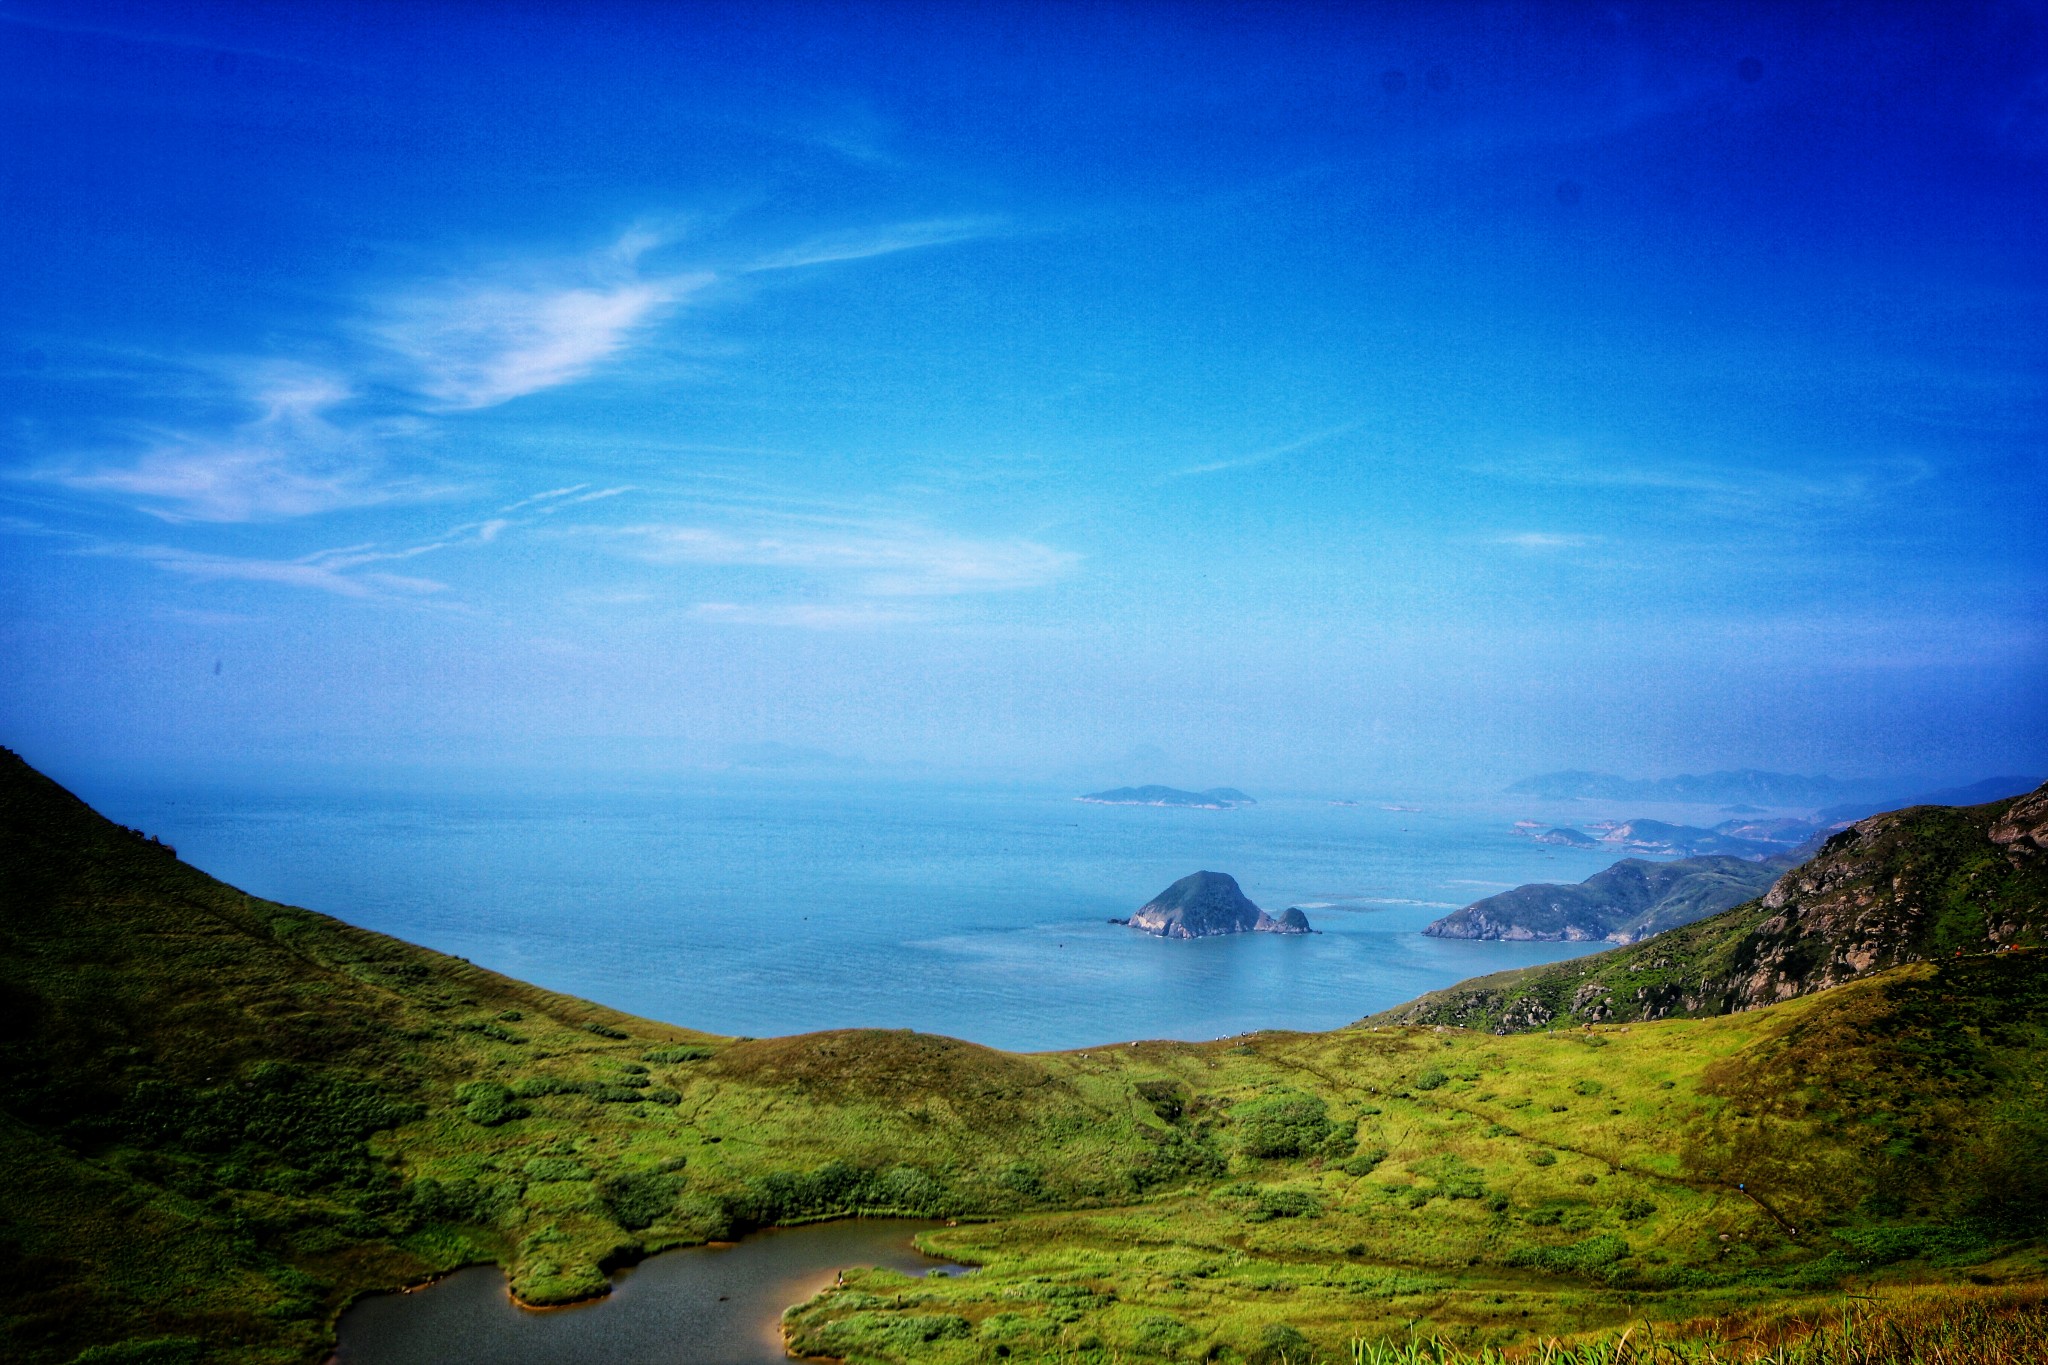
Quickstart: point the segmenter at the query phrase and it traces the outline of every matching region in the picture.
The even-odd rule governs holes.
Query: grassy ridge
[[[802,1348],[873,1360],[1348,1357],[1349,1343],[1434,1335],[1468,1348],[1826,1301],[1844,1285],[2038,1277],[2047,973],[2033,952],[1943,959],[1740,1016],[1512,1037],[1433,1027],[1376,1027],[1023,1057],[908,1031],[848,1031],[769,1040],[720,1039],[629,1017],[225,887],[95,814],[8,754],[0,768],[0,1346],[9,1359],[58,1362],[124,1341],[168,1359],[313,1361],[347,1299],[472,1261],[502,1262],[526,1300],[553,1303],[603,1291],[606,1269],[660,1247],[863,1210],[960,1218],[932,1240],[982,1272],[938,1283],[864,1271],[788,1318]]]
[[[1767,1011],[1719,1019],[1502,1038],[1455,1030],[1367,1029],[1320,1035],[1265,1035],[1237,1049],[1187,1049],[1137,1065],[1106,1053],[1091,1064],[1136,1076],[1171,1068],[1193,1095],[1241,1113],[1245,1098],[1285,1087],[1319,1097],[1360,1154],[1248,1159],[1240,1121],[1216,1136],[1231,1156],[1230,1175],[1131,1208],[1050,1214],[946,1231],[929,1239],[943,1251],[988,1265],[982,1275],[930,1285],[872,1271],[791,1315],[800,1348],[892,1359],[914,1354],[890,1343],[906,1313],[960,1321],[915,1350],[917,1359],[974,1361],[1007,1344],[1015,1356],[1091,1347],[1131,1357],[1223,1348],[1254,1359],[1270,1333],[1297,1332],[1321,1356],[1340,1359],[1346,1342],[1430,1335],[1467,1349],[1730,1312],[1765,1299],[1790,1306],[1853,1284],[1911,1280],[1947,1263],[2021,1281],[2040,1274],[2041,1183],[2027,1173],[2042,1112],[2041,964],[2029,953],[1915,968]],[[1985,1002],[1973,1047],[1957,1054],[1932,1016],[1959,998]],[[1825,1070],[1801,1069],[1816,1038],[1838,1046]],[[904,1293],[901,1308],[866,1302]]]

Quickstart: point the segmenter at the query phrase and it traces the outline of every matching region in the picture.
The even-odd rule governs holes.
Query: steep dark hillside
[[[1870,818],[1832,837],[1812,860],[1786,873],[1763,898],[1615,951],[1578,960],[1475,979],[1376,1016],[1378,1022],[1437,1023],[1512,1032],[1566,1023],[1611,1022],[1720,1014],[1749,1009],[1817,991],[1899,964],[2042,943],[2048,920],[2048,787],[2024,797],[1973,807],[1919,807]]]
[[[419,1242],[421,1230],[445,1216],[372,1150],[376,1135],[450,1105],[457,1086],[490,1066],[475,1046],[543,1030],[596,1043],[604,1036],[679,1044],[703,1039],[500,977],[467,963],[233,890],[179,861],[168,848],[104,819],[7,750],[0,750],[0,1165],[9,1175],[0,1199],[0,1355],[64,1360],[81,1345],[125,1337],[183,1337],[308,1357],[326,1340],[327,1321],[348,1293],[412,1280],[476,1250]]]
[[[1531,884],[1488,897],[1431,923],[1423,932],[1433,937],[1505,940],[1611,941],[1625,945],[1729,908],[1762,894],[1794,860],[1782,857],[1759,863],[1736,857],[1710,856],[1662,863],[1627,858],[1577,884]]]

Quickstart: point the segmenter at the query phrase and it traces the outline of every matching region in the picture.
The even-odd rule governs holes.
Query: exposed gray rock
[[[1249,932],[1311,933],[1305,914],[1292,907],[1276,920],[1249,900],[1229,874],[1203,871],[1181,878],[1133,914],[1126,922],[1132,927],[1162,936],[1182,939]]]

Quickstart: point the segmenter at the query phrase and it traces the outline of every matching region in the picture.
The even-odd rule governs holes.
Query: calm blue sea
[[[1399,810],[1280,798],[1230,812],[1079,804],[1067,793],[904,785],[716,781],[661,790],[444,796],[94,793],[109,816],[161,836],[193,864],[252,893],[317,910],[644,1016],[728,1034],[769,1035],[847,1026],[913,1027],[1012,1049],[1063,1049],[1137,1038],[1206,1039],[1258,1028],[1328,1029],[1468,976],[1580,954],[1589,945],[1476,943],[1423,938],[1427,921],[1485,894],[1530,881],[1578,881],[1614,859],[1516,838],[1506,809]],[[1228,872],[1267,910],[1303,905],[1320,934],[1297,938],[1259,935],[1171,943],[1112,924],[1180,876],[1200,869]]]

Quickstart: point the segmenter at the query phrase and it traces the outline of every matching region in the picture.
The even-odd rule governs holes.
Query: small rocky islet
[[[1185,939],[1252,932],[1300,934],[1314,933],[1303,910],[1291,906],[1277,917],[1267,913],[1246,897],[1232,875],[1200,870],[1174,882],[1128,918],[1114,918],[1109,922],[1127,925],[1158,936]]]
[[[1236,788],[1221,787],[1195,792],[1159,785],[1147,785],[1136,787],[1126,787],[1086,794],[1075,798],[1079,802],[1094,804],[1157,806],[1223,810],[1258,804],[1253,798]]]

